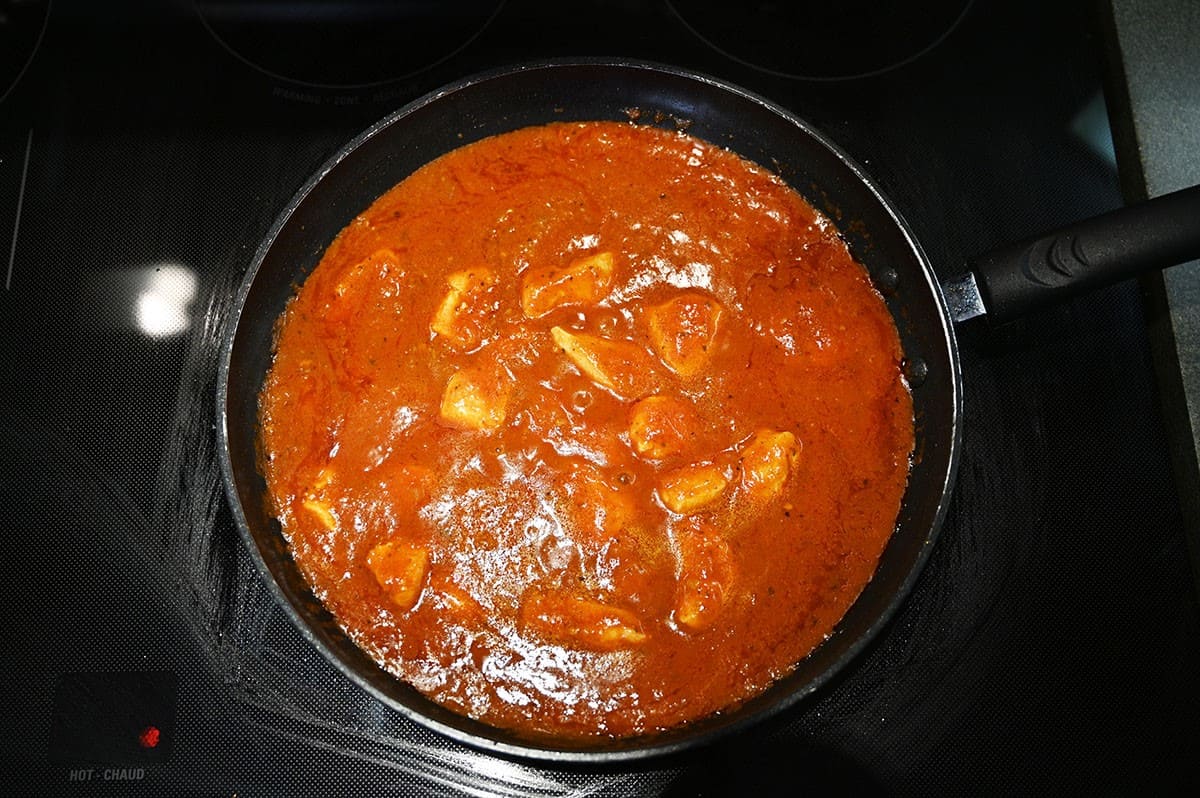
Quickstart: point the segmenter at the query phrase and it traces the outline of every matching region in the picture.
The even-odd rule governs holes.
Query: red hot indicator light
[[[140,733],[138,737],[138,741],[141,747],[145,749],[153,749],[160,743],[161,731],[155,726],[151,725],[144,728]]]

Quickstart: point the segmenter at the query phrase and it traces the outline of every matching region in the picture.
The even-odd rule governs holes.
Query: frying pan
[[[985,311],[1002,319],[1069,292],[1119,278],[1132,269],[1167,265],[1200,255],[1200,190],[1166,200],[1167,207],[1138,208],[996,253],[942,290],[920,246],[889,201],[845,153],[802,120],[759,96],[711,78],[673,67],[625,61],[586,60],[528,65],[471,77],[413,102],[366,130],[332,157],[289,202],[259,248],[240,288],[223,343],[217,394],[221,464],[233,513],[249,550],[280,603],[308,640],[345,674],[375,697],[429,728],[489,752],[548,761],[602,763],[668,754],[710,742],[798,704],[847,666],[897,611],[929,556],[945,514],[959,455],[962,393],[953,322]],[[339,231],[375,199],[425,163],[456,147],[495,134],[555,120],[627,120],[683,129],[773,170],[837,223],[856,258],[867,267],[895,319],[906,356],[905,367],[914,400],[916,445],[908,484],[895,529],[874,576],[827,641],[762,694],[733,709],[672,730],[644,737],[583,742],[522,737],[445,710],[379,667],[346,636],[303,579],[267,506],[265,485],[257,469],[257,399],[272,357],[273,329],[286,304]]]

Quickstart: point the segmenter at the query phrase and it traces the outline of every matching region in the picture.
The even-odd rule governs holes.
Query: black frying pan
[[[420,99],[379,122],[340,150],[290,201],[258,250],[240,290],[222,353],[217,395],[222,466],[235,518],[259,568],[298,627],[346,675],[388,705],[452,738],[493,752],[554,761],[618,761],[668,753],[699,745],[793,706],[827,682],[862,650],[895,613],[927,560],[943,518],[955,474],[960,436],[960,376],[952,319],[988,310],[1007,317],[1041,301],[1042,294],[1094,283],[1093,270],[1112,280],[1126,267],[1163,266],[1200,255],[1200,190],[1179,196],[1171,207],[1142,213],[1132,224],[1113,219],[1019,246],[988,259],[985,267],[947,285],[952,311],[922,251],[901,218],[861,169],[833,144],[788,111],[741,89],[680,69],[629,62],[585,61],[533,65],[471,78]],[[867,267],[888,303],[901,335],[915,407],[916,451],[897,526],[873,578],[830,637],[787,677],[738,709],[651,737],[587,743],[532,741],[447,711],[380,668],[351,642],[312,593],[293,562],[277,522],[270,516],[257,463],[257,398],[271,359],[273,324],[337,232],[380,195],[428,161],[470,141],[530,125],[567,120],[629,120],[635,109],[638,123],[686,127],[691,134],[726,147],[776,172],[838,224],[856,257]],[[1141,253],[1131,263],[1125,256],[1130,250]]]

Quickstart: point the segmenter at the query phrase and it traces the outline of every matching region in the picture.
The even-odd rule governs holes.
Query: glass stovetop
[[[424,92],[483,69],[550,57],[597,55],[645,58],[707,72],[765,95],[814,123],[863,163],[904,213],[942,277],[952,276],[969,255],[1121,204],[1104,107],[1102,49],[1089,3],[935,2],[898,18],[868,17],[873,3],[796,14],[783,4],[644,2],[283,3],[0,0],[0,569],[0,792],[6,795],[125,794],[665,795],[792,794],[804,789],[906,794],[1185,791],[1200,784],[1192,762],[1200,741],[1200,615],[1136,283],[1123,284],[1001,329],[960,328],[966,422],[959,480],[937,550],[899,616],[841,677],[791,714],[699,753],[625,768],[554,768],[500,759],[448,742],[391,712],[323,661],[274,603],[237,536],[215,461],[216,354],[235,288],[275,216],[312,171],[361,129]]]

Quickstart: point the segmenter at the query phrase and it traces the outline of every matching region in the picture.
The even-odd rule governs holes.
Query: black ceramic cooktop
[[[697,753],[635,766],[555,768],[506,760],[455,745],[405,720],[354,686],[307,644],[267,592],[233,526],[215,459],[216,356],[233,295],[260,240],[291,195],[328,156],[374,120],[439,86],[484,69],[550,57],[598,55],[651,59],[705,72],[757,91],[814,123],[864,164],[905,215],[942,277],[955,275],[968,255],[1121,204],[1103,100],[1105,65],[1090,2],[981,1],[893,3],[826,4],[499,0],[383,3],[0,0],[0,752],[2,795],[694,795],[835,793],[1103,793],[1195,791],[1200,731],[1200,615],[1136,283],[1123,284],[1000,329],[959,328],[965,391],[963,461],[949,514],[934,554],[899,616],[840,678],[783,718]]]

